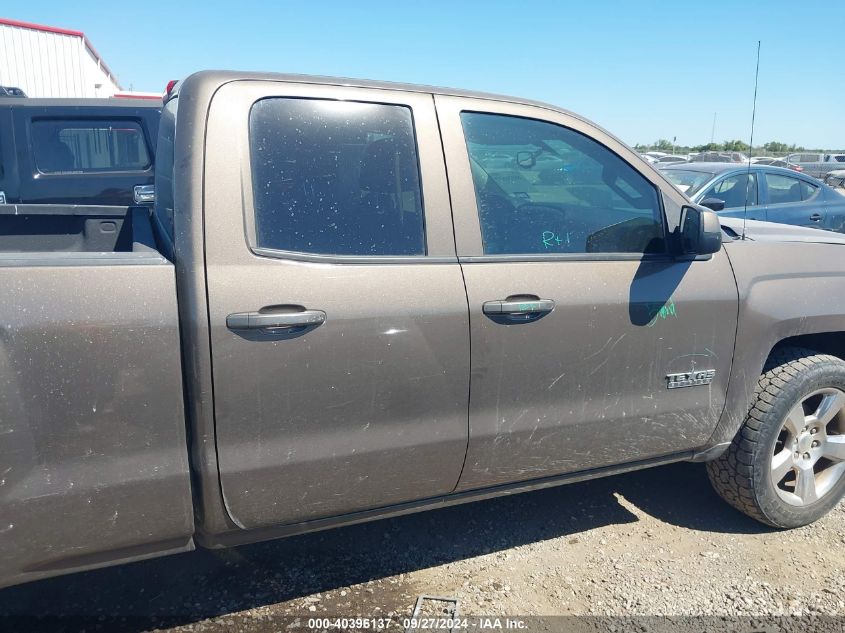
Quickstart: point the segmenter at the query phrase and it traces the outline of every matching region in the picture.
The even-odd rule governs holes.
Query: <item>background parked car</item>
[[[830,154],[802,152],[788,155],[785,160],[791,164],[799,166],[803,168],[804,172],[813,177],[823,179],[828,172],[841,169],[845,166],[845,154]]]
[[[0,97],[26,97],[27,95],[20,88],[8,86],[0,86]]]
[[[694,156],[691,156],[689,160],[692,162],[699,162],[732,163],[747,163],[749,159],[746,155],[740,152],[721,152],[709,151],[707,152],[702,152]]]
[[[833,188],[837,188],[845,193],[845,169],[840,170],[836,170],[828,173],[824,180],[825,184]]]
[[[741,166],[724,163],[690,163],[664,166],[660,171],[694,202],[710,208],[722,215],[740,217],[744,216],[746,200],[748,204],[747,218],[845,232],[845,198],[827,185],[805,175],[787,169],[761,165]]]
[[[799,165],[795,165],[790,163],[784,159],[780,159],[772,157],[754,157],[750,159],[752,164],[786,168],[795,171],[801,172],[804,169]]]
[[[688,157],[679,155],[667,155],[658,159],[657,162],[660,165],[665,164],[687,162],[689,161]]]

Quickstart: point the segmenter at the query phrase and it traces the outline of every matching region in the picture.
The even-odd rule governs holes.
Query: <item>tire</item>
[[[745,421],[725,453],[707,464],[708,476],[717,493],[728,503],[745,514],[767,525],[779,528],[794,528],[813,523],[835,506],[845,494],[845,360],[800,348],[782,348],[774,351],[768,360],[755,390],[751,408]]]

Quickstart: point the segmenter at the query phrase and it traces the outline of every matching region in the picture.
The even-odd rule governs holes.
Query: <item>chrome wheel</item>
[[[790,410],[780,430],[771,459],[771,475],[775,489],[782,500],[793,506],[807,506],[819,500],[837,484],[845,474],[845,392],[835,388],[827,388],[813,392]]]

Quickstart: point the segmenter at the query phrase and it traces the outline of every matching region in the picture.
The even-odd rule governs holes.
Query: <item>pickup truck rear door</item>
[[[681,198],[661,191],[667,184],[629,149],[605,133],[579,119],[541,107],[441,95],[436,100],[450,181],[458,253],[466,281],[469,302],[472,358],[469,449],[458,491],[677,454],[705,444],[723,409],[737,322],[737,289],[724,251],[702,261],[677,261],[666,253],[666,214],[677,224]]]
[[[432,96],[394,91],[288,83],[243,81],[227,84],[216,93],[209,112],[205,194],[206,255],[218,458],[223,494],[230,517],[243,528],[290,524],[443,495],[455,489],[465,454],[468,434],[469,344],[466,294],[455,250],[447,183]]]

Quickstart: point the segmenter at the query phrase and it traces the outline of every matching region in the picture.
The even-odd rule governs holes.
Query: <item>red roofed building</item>
[[[20,88],[30,97],[110,97],[122,91],[119,81],[94,48],[83,32],[0,18],[0,85]]]

